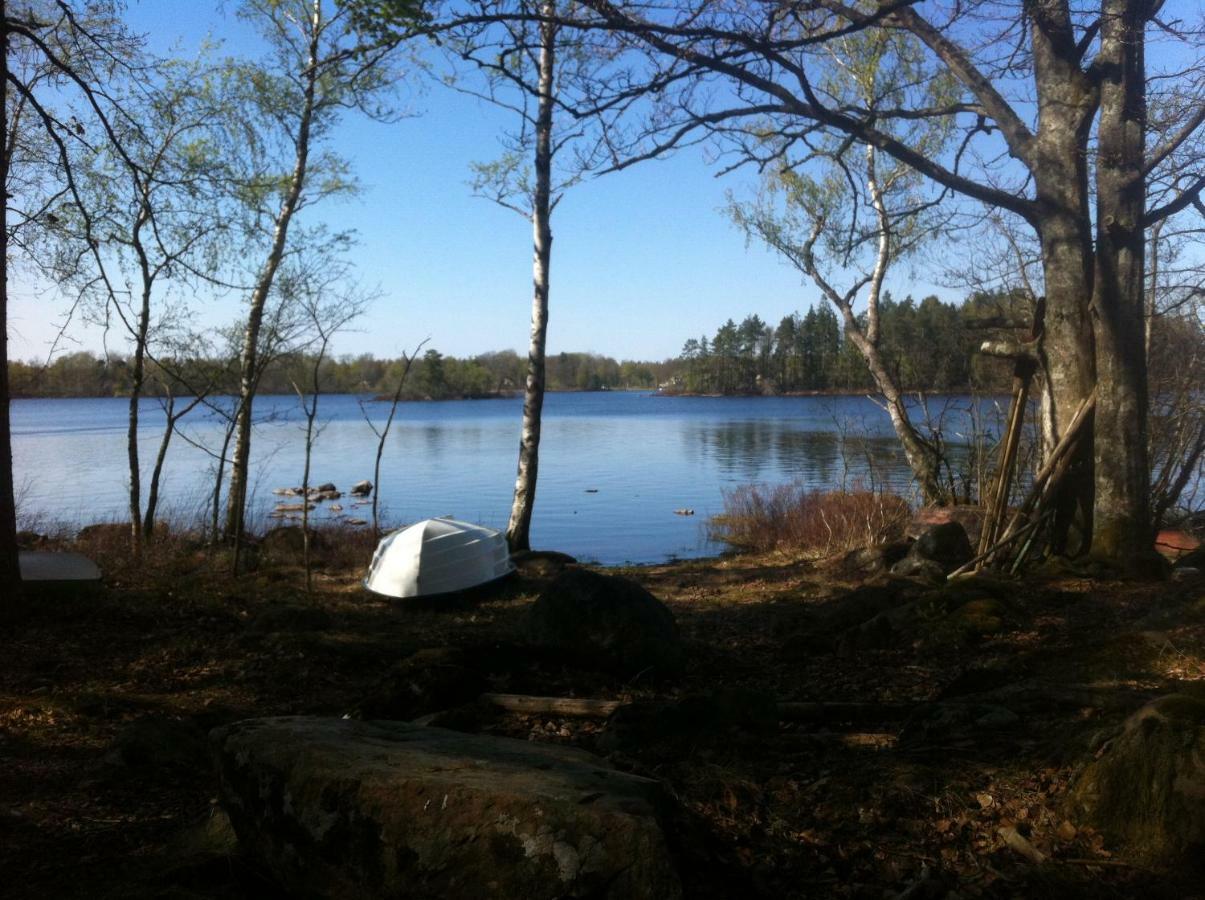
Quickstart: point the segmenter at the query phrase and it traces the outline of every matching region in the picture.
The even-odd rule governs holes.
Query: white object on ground
[[[447,518],[425,520],[391,533],[381,540],[376,550],[364,586],[375,593],[394,598],[418,597],[461,591],[499,579],[514,571],[503,534],[488,528]]]
[[[22,582],[94,582],[101,580],[101,570],[93,561],[78,553],[64,552],[19,551],[19,560]]]

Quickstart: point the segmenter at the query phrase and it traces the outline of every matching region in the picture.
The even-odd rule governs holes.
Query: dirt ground
[[[676,838],[687,897],[1205,897],[1200,871],[1148,866],[1070,818],[1063,799],[1069,779],[1107,731],[1151,696],[1205,686],[1205,583],[1102,582],[1074,576],[991,584],[980,621],[935,620],[907,633],[869,641],[839,636],[825,617],[856,585],[824,565],[771,556],[741,556],[622,570],[668,604],[676,617],[690,656],[685,677],[661,686],[538,663],[496,681],[496,691],[627,700],[707,695],[709,704],[810,701],[871,703],[862,714],[751,726],[721,717],[701,733],[667,734],[610,755],[617,766],[663,779],[682,807]],[[215,779],[206,762],[203,734],[213,726],[248,717],[282,714],[343,715],[371,690],[391,664],[420,648],[515,641],[523,614],[548,577],[529,570],[492,595],[449,609],[381,601],[358,587],[368,546],[354,544],[326,552],[311,595],[297,566],[262,557],[255,571],[234,581],[223,573],[223,559],[177,539],[134,563],[114,540],[98,539],[79,548],[101,561],[107,576],[101,591],[34,596],[0,610],[0,894],[13,897],[271,897],[272,884],[233,849],[216,811]],[[599,749],[600,721],[499,714],[480,726],[491,732]],[[967,722],[934,717],[935,700],[986,697]],[[1012,826],[1043,861],[1008,847],[1000,831]]]

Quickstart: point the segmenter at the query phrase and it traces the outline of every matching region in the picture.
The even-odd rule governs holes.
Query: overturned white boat
[[[419,597],[462,591],[500,579],[514,571],[504,536],[492,529],[447,518],[437,518],[422,521],[387,535],[378,545],[364,583],[366,588],[378,594],[396,598]]]

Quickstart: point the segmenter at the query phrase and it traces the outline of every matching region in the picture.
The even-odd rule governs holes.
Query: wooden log
[[[513,712],[535,715],[552,715],[589,718],[607,718],[617,709],[627,704],[622,701],[616,701],[585,698],[567,698],[494,693],[485,693],[480,696],[479,701]]]

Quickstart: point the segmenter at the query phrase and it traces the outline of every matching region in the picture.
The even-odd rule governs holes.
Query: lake
[[[668,397],[639,392],[553,393],[546,398],[532,545],[607,564],[645,563],[715,554],[724,548],[706,539],[707,518],[723,511],[723,491],[742,484],[800,481],[819,488],[885,483],[908,495],[912,482],[885,413],[867,397]],[[519,398],[400,404],[382,463],[381,503],[384,520],[395,525],[444,514],[502,529],[507,521],[515,477],[522,402]],[[25,528],[124,520],[127,501],[126,398],[17,400],[11,405],[19,519]],[[342,490],[372,475],[376,441],[360,406],[380,425],[388,414],[388,404],[343,394],[321,397],[311,484],[333,482]],[[272,489],[300,484],[303,464],[303,421],[296,397],[258,397],[252,459],[250,521],[262,529],[278,500]],[[176,436],[165,468],[162,514],[189,523],[199,521],[212,480],[212,458],[203,448],[217,449],[222,430],[213,414],[196,409],[185,418],[182,431],[197,447]],[[143,401],[140,437],[144,492],[165,420],[158,400]],[[963,443],[971,401],[965,397],[930,398],[931,410],[947,407],[946,441]],[[371,519],[371,507],[353,507],[345,496],[342,515]],[[983,400],[979,411],[996,423],[995,401]],[[333,517],[323,504],[312,515],[318,521]]]

